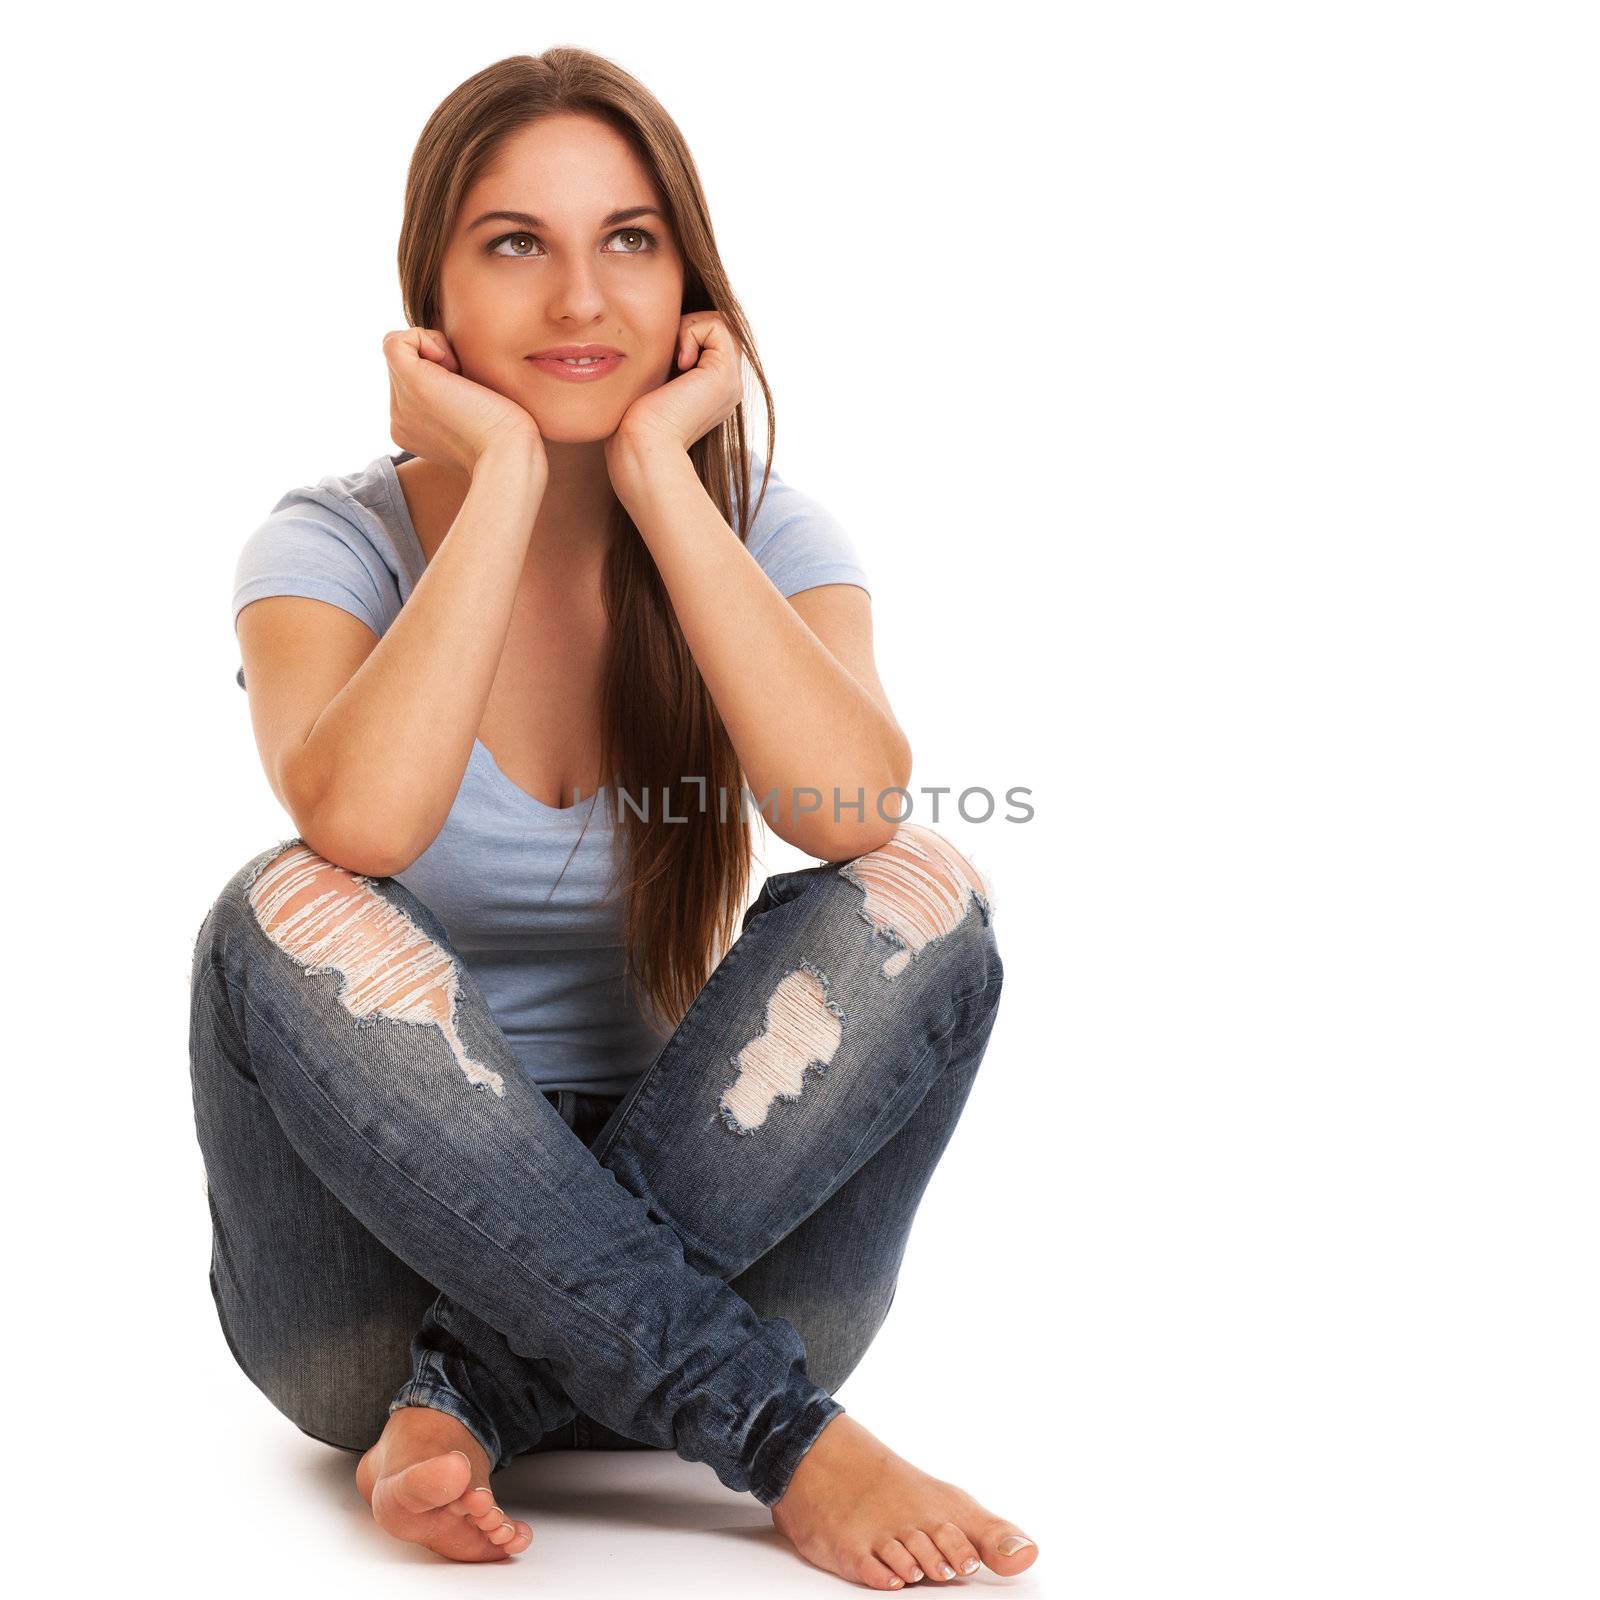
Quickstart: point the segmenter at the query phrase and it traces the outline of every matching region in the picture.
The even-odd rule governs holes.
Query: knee
[[[416,919],[423,909],[399,885],[385,884],[382,893],[374,880],[333,863],[297,839],[262,856],[240,877],[238,898],[247,917],[269,941],[306,972],[336,970],[344,979],[339,998],[356,1017],[402,1014],[455,987],[455,955]]]
[[[335,973],[339,978],[336,1000],[360,1024],[376,1018],[439,1028],[468,1083],[505,1098],[504,1075],[471,1058],[455,1026],[464,968],[435,916],[401,883],[355,873],[328,860],[297,838],[262,854],[238,874],[225,892],[237,921],[242,922],[249,960],[290,958],[301,975]]]
[[[197,975],[205,963],[225,968],[232,965],[237,951],[250,949],[252,942],[247,933],[241,939],[240,931],[258,923],[254,909],[259,893],[257,886],[264,875],[292,855],[296,848],[305,849],[304,842],[297,837],[282,842],[250,858],[233,873],[209,906],[192,945],[193,972]]]
[[[326,938],[377,897],[369,893],[370,882],[318,854],[301,839],[295,837],[256,857],[242,869],[230,886],[233,899],[249,913],[258,926],[282,948],[309,952],[316,938]]]
[[[952,940],[965,946],[972,961],[998,965],[992,923],[996,905],[991,880],[938,831],[921,824],[904,823],[885,846],[841,864],[839,874],[864,896],[857,913],[900,948],[883,963],[884,977],[893,978],[916,960],[922,950],[936,941]]]

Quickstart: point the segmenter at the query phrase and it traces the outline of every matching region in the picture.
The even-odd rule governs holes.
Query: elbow
[[[808,843],[796,843],[798,847],[826,862],[840,862],[854,859],[882,848],[893,839],[899,827],[899,822],[883,824],[870,822],[859,827],[843,828],[834,826]]]
[[[909,800],[909,788],[913,765],[913,754],[908,738],[896,723],[892,729],[889,761],[892,774],[890,784],[893,788],[905,790]]]
[[[371,878],[390,877],[406,869],[421,851],[406,851],[373,823],[371,808],[366,806],[353,814],[327,802],[312,804],[291,796],[290,810],[302,841],[324,859],[352,873]]]
[[[371,878],[391,877],[405,870],[415,858],[415,852],[408,853],[398,849],[361,824],[336,821],[324,813],[312,813],[300,826],[300,836],[307,845],[326,860],[354,874]]]
[[[313,781],[310,771],[291,756],[281,764],[274,787],[303,842],[325,860],[352,873],[370,877],[387,877],[409,865],[372,825],[369,807],[364,815],[351,816],[336,805],[325,784]]]
[[[443,825],[444,817],[430,823],[414,818],[399,819],[369,795],[350,801],[335,790],[311,783],[289,763],[285,765],[278,794],[293,818],[301,839],[322,857],[352,873],[373,878],[392,877],[406,870],[429,846]]]
[[[838,797],[837,805],[827,803],[814,811],[790,817],[779,835],[802,851],[828,862],[851,860],[881,848],[892,841],[910,811],[911,750],[908,743],[896,729],[897,747],[888,760],[886,773],[872,784],[839,785],[831,792]]]

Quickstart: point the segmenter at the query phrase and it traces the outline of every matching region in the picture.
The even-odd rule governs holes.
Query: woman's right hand
[[[489,444],[513,443],[543,462],[543,440],[531,414],[513,400],[463,375],[454,351],[441,331],[409,326],[384,335],[383,347],[390,374],[391,402],[391,436],[397,445],[417,456],[452,466],[470,476]]]

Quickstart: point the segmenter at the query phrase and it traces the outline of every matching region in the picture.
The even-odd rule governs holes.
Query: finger
[[[725,330],[717,320],[701,317],[689,323],[682,331],[695,346],[703,347],[714,342],[719,344],[725,335]]]
[[[460,367],[452,347],[442,333],[432,329],[419,329],[421,353],[428,358],[456,373],[460,373]]]
[[[383,349],[385,357],[392,365],[398,361],[406,359],[408,355],[415,357],[420,340],[421,330],[416,328],[409,327],[387,332],[383,340]]]
[[[710,330],[705,330],[705,336],[700,336],[700,330],[692,330],[683,347],[684,353],[680,358],[680,364],[687,367],[698,366],[703,354],[709,351],[714,353],[721,349],[721,340],[713,336]]]
[[[680,351],[688,350],[692,358],[697,358],[698,350],[712,344],[720,346],[731,336],[717,313],[692,312],[683,314],[680,325],[679,340]]]
[[[387,333],[383,342],[384,353],[391,366],[401,365],[411,361],[428,360],[459,374],[461,369],[452,347],[444,336],[436,330],[417,327],[408,327]]]

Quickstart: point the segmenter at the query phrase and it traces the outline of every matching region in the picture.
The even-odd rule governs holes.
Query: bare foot
[[[380,1440],[359,1459],[355,1479],[378,1524],[388,1533],[457,1561],[496,1561],[526,1550],[532,1543],[532,1528],[525,1522],[510,1520],[500,1511],[488,1487],[490,1463],[475,1437],[453,1416],[425,1407],[401,1407],[391,1414]]]
[[[982,1565],[1005,1577],[1024,1572],[1036,1559],[1038,1547],[1011,1523],[991,1513],[960,1488],[927,1475],[896,1454],[847,1413],[839,1413],[827,1425],[801,1460],[781,1498],[770,1508],[774,1523],[809,1563],[874,1588],[897,1589],[926,1577],[939,1582],[976,1573]],[[1014,1539],[1025,1539],[1007,1552],[1001,1547]]]

